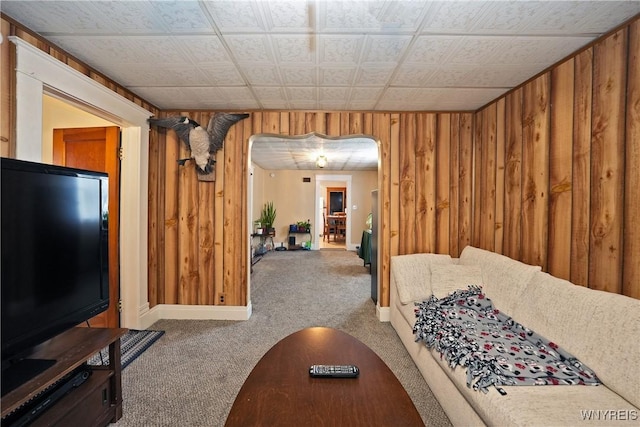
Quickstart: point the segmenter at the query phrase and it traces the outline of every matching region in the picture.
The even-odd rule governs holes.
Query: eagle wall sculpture
[[[185,116],[176,116],[164,118],[148,118],[149,125],[154,125],[160,127],[173,129],[191,152],[191,158],[196,162],[196,170],[199,175],[208,175],[212,173],[214,169],[215,159],[213,155],[223,147],[224,140],[229,129],[232,125],[248,117],[250,114],[219,113],[215,113],[210,119],[206,129],[202,127],[199,123]],[[181,159],[177,161],[183,165],[190,159]]]

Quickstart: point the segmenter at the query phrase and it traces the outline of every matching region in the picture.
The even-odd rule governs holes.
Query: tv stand
[[[121,367],[120,337],[126,333],[127,329],[115,328],[93,328],[75,327],[38,346],[32,356],[33,358],[54,360],[53,365],[3,396],[1,400],[1,412],[3,420],[23,405],[28,404],[54,384],[84,364],[96,353],[108,346],[109,356],[109,365],[101,366],[89,366],[91,373],[87,380],[56,402],[34,421],[33,426],[50,425],[82,425],[103,426],[122,418]]]
[[[2,386],[2,397],[22,384],[54,365],[56,361],[49,359],[37,359],[27,358],[12,363],[8,368],[2,370],[1,384]]]

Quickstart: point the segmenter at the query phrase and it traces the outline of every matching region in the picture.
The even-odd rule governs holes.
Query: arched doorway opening
[[[323,236],[323,212],[327,212],[326,195],[321,185],[335,182],[343,184],[347,195],[344,205],[347,225],[344,250],[355,250],[360,243],[361,235],[372,207],[371,191],[378,189],[380,180],[380,143],[375,137],[368,135],[354,135],[330,137],[317,133],[294,136],[272,134],[258,134],[250,136],[248,149],[247,210],[246,225],[249,231],[248,254],[252,263],[254,254],[255,223],[264,202],[273,202],[277,212],[275,235],[272,246],[286,246],[287,228],[299,221],[309,220],[312,225],[310,244],[312,250],[319,250],[319,241]],[[251,271],[247,269],[248,301],[250,301]],[[325,163],[318,161],[323,156]]]

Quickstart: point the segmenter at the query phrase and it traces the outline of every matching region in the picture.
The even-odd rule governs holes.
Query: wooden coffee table
[[[241,388],[227,418],[226,426],[301,426],[306,425],[323,426],[425,426],[412,401],[396,377],[384,362],[369,348],[354,337],[335,329],[320,327],[314,327],[301,330],[286,337],[273,346],[256,365]],[[309,367],[314,364],[334,364],[339,365],[354,364],[360,368],[359,378],[313,378],[309,376]]]

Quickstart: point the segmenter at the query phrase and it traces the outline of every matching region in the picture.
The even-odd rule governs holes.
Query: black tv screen
[[[15,362],[25,358],[34,346],[106,310],[109,304],[108,265],[108,175],[103,173],[3,158],[1,162],[1,218],[1,339],[3,372]]]

